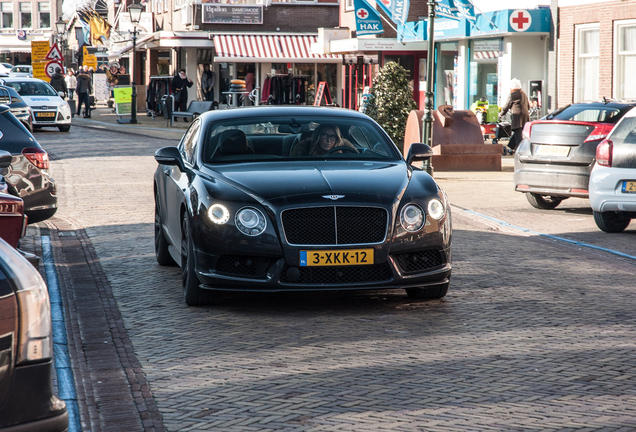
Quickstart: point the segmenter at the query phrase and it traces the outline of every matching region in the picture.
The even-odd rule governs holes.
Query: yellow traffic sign
[[[49,61],[36,61],[32,62],[33,73],[33,77],[36,78],[49,82],[50,82],[50,79],[46,72],[46,66],[48,62]]]
[[[32,63],[45,60],[46,57],[50,50],[50,46],[48,41],[31,41],[31,45]]]

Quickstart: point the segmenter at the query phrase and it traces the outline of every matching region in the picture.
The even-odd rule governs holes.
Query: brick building
[[[608,1],[599,1],[582,5],[580,1],[566,0],[559,0],[558,59],[558,81],[557,102],[558,106],[589,100],[598,100],[603,97],[619,99],[636,99],[636,80],[633,75],[636,68],[636,0]]]

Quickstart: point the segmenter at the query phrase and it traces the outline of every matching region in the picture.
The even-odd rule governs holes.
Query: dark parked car
[[[0,104],[4,104],[8,106],[13,114],[25,125],[30,132],[33,132],[32,109],[27,105],[14,88],[6,86],[0,86]]]
[[[24,236],[26,229],[26,223],[28,218],[24,215],[24,205],[23,200],[7,193],[8,188],[2,176],[0,176],[0,237],[12,246],[17,248],[20,238]],[[11,155],[7,152],[0,150],[0,168],[4,168],[8,167],[12,159]]]
[[[432,157],[431,148],[423,144],[413,144],[406,161],[381,127],[367,116],[351,110],[313,107],[274,107],[270,106],[208,112],[195,119],[178,146],[162,148],[154,155],[159,164],[154,177],[155,201],[155,247],[157,261],[164,266],[175,262],[181,266],[184,295],[188,306],[215,300],[215,290],[282,291],[384,289],[404,288],[409,296],[417,298],[440,298],[447,294],[451,273],[451,216],[447,197],[432,177],[410,163]]]
[[[594,163],[597,146],[611,131],[614,126],[636,103],[606,101],[602,102],[584,103],[573,104],[560,109],[537,121],[526,123],[523,133],[524,139],[520,144],[515,155],[515,167],[514,178],[515,190],[525,193],[530,205],[540,209],[554,209],[565,199],[569,197],[587,198],[589,178]]]
[[[66,431],[68,427],[68,416],[65,403],[54,394],[52,383],[52,359],[53,355],[50,304],[46,285],[38,272],[19,252],[0,238],[0,387],[0,430],[17,431],[38,431],[58,432]]]
[[[0,175],[4,176],[10,194],[22,198],[25,206],[25,212],[29,218],[29,223],[34,223],[47,219],[54,215],[57,209],[57,194],[55,182],[49,173],[49,155],[38,143],[33,136],[25,127],[10,111],[6,105],[0,105],[0,150],[8,151],[12,156],[11,165],[7,168],[0,168]]]

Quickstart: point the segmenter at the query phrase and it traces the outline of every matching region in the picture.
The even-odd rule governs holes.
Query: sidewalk
[[[168,126],[169,121],[162,116],[158,116],[154,119],[143,112],[137,113],[137,124],[124,124],[118,123],[118,119],[130,120],[130,115],[120,117],[110,108],[99,103],[96,108],[92,111],[91,118],[87,119],[77,115],[73,116],[72,125],[75,126],[102,130],[106,130],[137,135],[141,135],[155,138],[180,139],[183,135],[191,123],[182,121],[175,121],[173,127]]]

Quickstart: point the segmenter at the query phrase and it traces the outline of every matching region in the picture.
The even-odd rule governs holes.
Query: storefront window
[[[47,29],[51,27],[50,22],[50,18],[51,6],[50,2],[39,2],[38,5],[39,23],[39,27]]]
[[[636,20],[615,23],[618,30],[614,33],[617,35],[617,44],[615,44],[617,51],[617,69],[616,96],[620,99],[636,99],[636,80],[633,79],[633,74],[636,69]]]
[[[29,2],[20,2],[20,28],[32,28],[32,4]]]
[[[316,84],[322,81],[326,81],[328,86],[333,103],[337,103],[337,70],[340,65],[334,64],[327,64],[321,63],[317,65],[317,75]],[[313,99],[309,101],[308,100],[308,104],[313,103]]]
[[[576,27],[576,38],[575,42],[576,50],[576,64],[574,101],[577,102],[594,100],[598,99],[599,89],[598,85],[599,71],[599,29],[598,24],[579,26]]]
[[[455,101],[456,81],[456,74],[455,67],[457,60],[457,43],[442,43],[438,45],[438,57],[436,65],[436,84],[435,95],[436,99],[435,106],[444,105],[450,105],[457,109]],[[420,86],[420,91],[423,89]],[[420,74],[422,73],[420,67]]]
[[[298,63],[294,64],[293,73],[297,76],[301,78],[301,83],[304,82],[305,84],[305,99],[303,104],[312,105],[315,98],[316,83],[315,82],[315,63],[308,64]],[[299,98],[300,96],[296,97]]]
[[[487,100],[489,104],[497,104],[498,98],[498,59],[502,54],[501,50],[502,42],[501,38],[496,40],[478,41],[471,41],[470,47],[471,49],[470,74],[469,97],[469,104],[472,104],[483,98]]]
[[[2,18],[1,22],[2,28],[13,28],[13,2],[1,2],[1,10]]]

